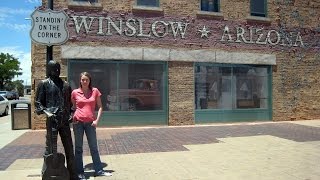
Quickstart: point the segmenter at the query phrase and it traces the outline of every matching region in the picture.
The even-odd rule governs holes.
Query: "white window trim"
[[[134,10],[141,11],[148,11],[159,12],[163,12],[163,9],[159,7],[155,7],[143,6],[139,6],[135,5],[131,8]]]
[[[217,12],[203,11],[197,11],[197,15],[204,16],[209,16],[214,17],[223,18],[223,13],[221,12]]]
[[[253,21],[260,22],[271,23],[271,19],[267,17],[252,16],[251,15],[246,18],[248,22],[249,21]]]

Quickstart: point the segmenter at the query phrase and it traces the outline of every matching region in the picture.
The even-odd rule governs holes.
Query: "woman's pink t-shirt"
[[[91,122],[95,120],[95,113],[96,101],[97,97],[101,96],[101,95],[100,91],[96,88],[92,88],[92,91],[89,92],[87,96],[85,96],[85,95],[81,88],[77,88],[79,89],[74,89],[71,94],[71,98],[76,102],[76,109],[73,118],[75,120],[83,122]]]

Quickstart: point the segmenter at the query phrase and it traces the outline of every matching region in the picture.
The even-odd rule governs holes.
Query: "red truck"
[[[148,110],[153,110],[162,108],[161,107],[161,98],[158,84],[159,85],[157,80],[143,79],[138,79],[133,82],[133,84],[132,88],[124,89],[119,89],[118,93],[114,90],[110,91],[110,93],[107,97],[107,109],[111,111],[121,110],[122,111]],[[118,99],[117,97],[118,94]]]

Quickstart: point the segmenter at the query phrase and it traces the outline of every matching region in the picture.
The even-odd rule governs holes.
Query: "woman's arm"
[[[96,99],[96,101],[98,108],[98,112],[97,117],[95,121],[93,121],[92,126],[96,126],[95,127],[97,126],[101,116],[103,110],[102,105],[101,98],[99,95]]]

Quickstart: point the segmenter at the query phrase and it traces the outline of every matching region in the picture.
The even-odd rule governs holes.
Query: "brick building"
[[[187,125],[218,122],[270,121],[310,119],[320,118],[320,72],[319,36],[320,28],[320,2],[316,0],[120,0],[53,0],[54,10],[64,11],[69,17],[66,24],[69,37],[65,43],[53,46],[53,58],[61,62],[62,66],[61,74],[66,77],[72,88],[78,88],[80,72],[87,71],[93,75],[93,85],[101,90],[104,111],[100,126],[157,125]],[[38,81],[45,78],[46,46],[32,43],[32,68],[33,94]],[[45,124],[42,117],[32,115],[32,129],[43,128]],[[42,9],[46,8],[47,1],[44,0]]]

